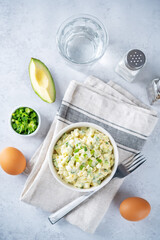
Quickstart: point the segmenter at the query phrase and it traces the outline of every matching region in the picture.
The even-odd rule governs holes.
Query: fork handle
[[[49,216],[49,218],[48,218],[51,223],[54,224],[57,222],[66,215],[79,205],[90,197],[96,192],[98,191],[96,189],[95,191],[87,193],[86,194],[79,197],[74,200],[60,209]]]

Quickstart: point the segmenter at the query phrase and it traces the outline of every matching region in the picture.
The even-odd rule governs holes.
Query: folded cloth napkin
[[[121,162],[132,155],[141,150],[148,136],[150,135],[156,124],[157,120],[156,112],[151,110],[118,85],[110,81],[105,83],[94,77],[88,77],[83,85],[72,80],[66,92],[58,113],[54,120],[46,137],[43,143],[29,162],[30,166],[27,168],[29,175],[21,195],[21,200],[25,202],[39,207],[50,212],[54,212],[70,202],[82,194],[68,189],[64,187],[55,180],[50,171],[46,157],[47,151],[52,138],[64,127],[71,123],[80,122],[91,122],[97,124],[110,132],[117,143]],[[82,229],[83,230],[92,233],[94,232],[108,209],[111,202],[123,181],[122,179],[114,179],[91,198],[82,204],[76,209],[66,216],[66,220]]]

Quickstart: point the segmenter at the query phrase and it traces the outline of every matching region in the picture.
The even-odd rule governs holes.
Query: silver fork
[[[118,178],[123,178],[134,171],[141,165],[146,161],[145,157],[139,153],[138,153],[132,157],[124,161],[123,162],[123,163],[119,165],[115,174],[113,177],[113,178],[117,177]],[[92,192],[89,192],[84,195],[81,196],[76,199],[63,207],[49,216],[49,218],[48,218],[52,224],[55,224],[57,222],[67,214],[86,200],[102,188],[103,186]]]
[[[118,178],[122,178],[126,177],[126,176],[134,171],[141,165],[146,161],[145,157],[139,153],[137,153],[137,154],[130,158],[123,161],[123,163],[119,165],[115,174],[113,177],[113,178],[118,177]]]

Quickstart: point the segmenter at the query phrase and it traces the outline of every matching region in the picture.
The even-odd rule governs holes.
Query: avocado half
[[[52,77],[50,72],[44,63],[37,59],[33,58],[32,57],[29,66],[29,74],[32,87],[36,94],[44,101],[48,103],[52,103],[54,102],[56,98],[56,94],[55,85]]]

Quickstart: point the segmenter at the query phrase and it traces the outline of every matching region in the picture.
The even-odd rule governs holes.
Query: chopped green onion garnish
[[[84,151],[87,151],[88,150],[86,146],[84,147]]]
[[[77,163],[78,161],[79,163],[79,159],[78,155],[75,155],[74,157]]]
[[[102,160],[98,158],[97,160],[100,164],[102,161]]]
[[[56,160],[53,160],[53,162],[56,168],[58,168],[58,164]]]
[[[92,160],[90,158],[88,161],[88,164],[91,168],[92,164]]]
[[[92,155],[96,152],[94,150],[91,150],[91,155]]]
[[[75,149],[74,153],[77,153],[79,150],[80,149]]]
[[[84,164],[81,164],[79,168],[81,169],[79,170],[82,170],[84,166]]]
[[[39,123],[38,119],[38,115],[37,114],[33,109],[26,107],[20,107],[12,114],[11,123],[12,126],[15,131],[20,134],[27,135],[28,135],[34,132],[37,128]]]

